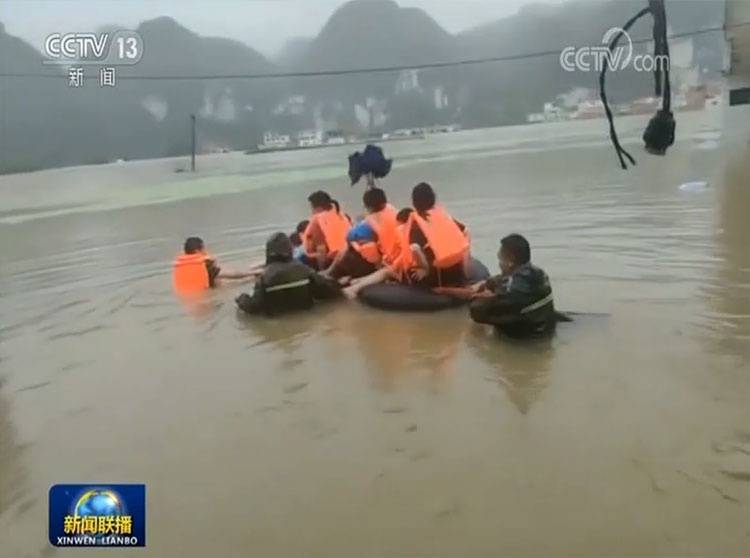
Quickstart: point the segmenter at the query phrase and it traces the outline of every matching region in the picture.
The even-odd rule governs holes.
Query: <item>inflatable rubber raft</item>
[[[383,283],[363,288],[359,293],[359,299],[369,306],[381,309],[397,311],[430,312],[453,308],[466,304],[467,301],[436,293],[414,286],[397,283]],[[487,268],[479,260],[472,258],[470,266],[467,284],[471,284],[488,279],[490,274]]]

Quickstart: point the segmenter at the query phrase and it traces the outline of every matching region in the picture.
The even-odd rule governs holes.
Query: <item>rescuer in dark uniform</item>
[[[340,286],[334,281],[324,278],[302,263],[293,259],[293,248],[289,237],[283,233],[276,233],[270,237],[266,244],[266,266],[261,276],[256,280],[253,295],[241,294],[236,300],[238,307],[249,314],[264,314],[270,316],[287,312],[311,309],[315,300],[338,298],[341,294]]]
[[[470,306],[470,315],[475,322],[492,325],[509,337],[522,338],[542,335],[551,333],[560,319],[555,310],[549,278],[545,272],[531,263],[529,242],[522,236],[515,233],[502,239],[498,257],[502,273],[474,287],[476,294]]]

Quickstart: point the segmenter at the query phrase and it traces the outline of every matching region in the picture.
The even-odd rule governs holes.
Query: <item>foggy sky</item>
[[[203,35],[222,36],[239,40],[268,55],[275,55],[287,39],[300,36],[314,36],[337,7],[346,0],[0,0],[0,22],[4,23],[8,33],[22,37],[40,51],[47,35],[54,32],[94,31],[101,25],[117,24],[126,28],[135,28],[141,21],[164,15],[170,16],[186,27]],[[455,32],[470,28],[515,13],[522,4],[532,3],[531,0],[396,0],[403,7],[421,7],[448,31]],[[546,3],[556,3],[562,0],[541,0]]]

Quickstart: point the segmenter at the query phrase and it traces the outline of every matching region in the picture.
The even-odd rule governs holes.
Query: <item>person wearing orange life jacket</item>
[[[369,275],[386,262],[396,257],[396,231],[397,227],[396,210],[387,201],[385,192],[378,188],[372,188],[365,191],[363,198],[363,204],[368,213],[363,219],[350,230],[347,236],[348,245],[346,249],[339,253],[326,273],[329,276],[336,278],[346,277],[357,278]]]
[[[347,298],[355,299],[359,291],[365,287],[387,281],[410,282],[409,273],[415,265],[415,259],[409,243],[409,227],[412,208],[405,208],[396,213],[396,228],[394,236],[393,256],[383,258],[383,267],[367,276],[353,279],[348,287],[342,291]]]
[[[310,221],[302,236],[305,253],[305,263],[317,270],[322,270],[328,267],[340,251],[344,250],[347,245],[346,237],[351,227],[351,223],[347,216],[341,212],[338,202],[332,199],[329,194],[323,191],[316,191],[308,197],[312,210]]]
[[[401,282],[410,282],[409,271],[415,266],[415,259],[409,241],[409,230],[410,220],[413,209],[409,207],[400,210],[396,216],[397,222],[396,236],[394,250],[395,256],[387,259],[386,263],[391,269],[397,280]]]
[[[206,252],[205,245],[202,239],[198,237],[190,237],[184,242],[183,253],[177,256],[173,265],[173,285],[175,292],[181,295],[193,295],[217,286],[220,279],[244,279],[257,274],[259,270],[251,270],[247,272],[231,272],[222,270],[216,263],[215,259]]]
[[[451,217],[443,208],[436,204],[436,196],[431,186],[424,182],[416,185],[412,192],[412,203],[415,211],[410,216],[409,233],[409,243],[416,262],[410,274],[416,284],[430,288],[442,286],[461,286],[466,282],[466,271],[470,254],[470,245],[465,226]]]

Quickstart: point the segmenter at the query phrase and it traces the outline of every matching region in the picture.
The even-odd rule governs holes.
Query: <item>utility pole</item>
[[[191,124],[191,172],[195,172],[195,167],[196,145],[196,118],[195,114],[190,114]]]

